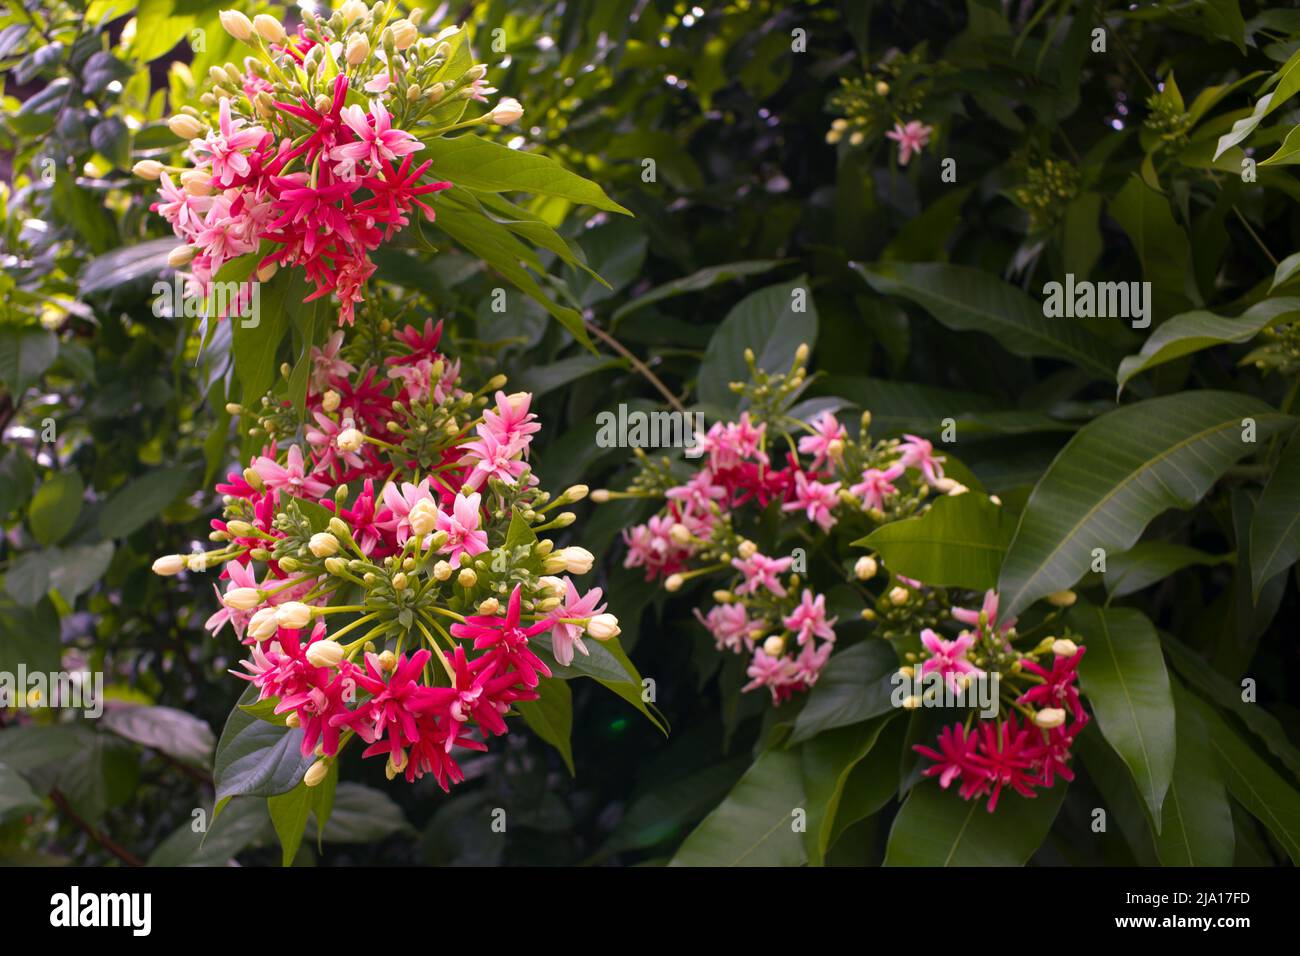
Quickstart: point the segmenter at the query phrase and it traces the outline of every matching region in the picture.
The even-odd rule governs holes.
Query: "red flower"
[[[552,623],[546,619],[526,628],[520,626],[521,587],[517,584],[510,597],[506,617],[477,615],[468,617],[464,624],[452,624],[451,631],[455,637],[473,640],[475,649],[491,649],[483,657],[502,669],[508,668],[515,670],[526,687],[531,688],[538,686],[540,676],[551,677],[550,669],[528,646],[528,639],[549,629]]]

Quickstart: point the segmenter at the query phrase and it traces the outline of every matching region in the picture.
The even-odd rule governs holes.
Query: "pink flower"
[[[778,704],[789,695],[796,681],[796,668],[794,662],[786,656],[770,656],[759,647],[745,673],[752,679],[741,690],[745,692],[765,686],[769,688],[774,702]]]
[[[566,595],[563,603],[547,616],[554,623],[551,631],[553,654],[559,664],[566,666],[572,663],[575,647],[585,655],[590,655],[583,642],[585,624],[576,622],[604,612],[606,605],[599,603],[603,589],[595,588],[581,596],[571,579],[565,577]]]
[[[923,772],[923,776],[930,777],[938,776],[940,786],[946,790],[955,778],[963,778],[962,795],[967,800],[982,785],[987,776],[985,770],[974,761],[978,751],[978,741],[975,733],[968,734],[959,722],[941,730],[938,740],[939,751],[918,744],[913,747],[915,751],[937,762]]]
[[[248,176],[252,170],[248,157],[241,151],[259,146],[267,134],[262,128],[256,126],[240,130],[245,123],[244,119],[232,119],[229,99],[222,97],[219,107],[219,130],[210,131],[206,139],[192,141],[192,150],[197,163],[211,162],[213,180],[221,187],[230,187],[236,178]]]
[[[412,531],[409,516],[411,511],[417,503],[423,500],[428,501],[436,506],[437,500],[430,489],[429,479],[425,478],[417,486],[405,481],[399,486],[390,482],[382,488],[382,496],[387,509],[387,519],[378,523],[378,527],[393,534],[398,545],[403,545],[411,537]]]
[[[690,555],[689,550],[673,541],[670,534],[672,526],[676,523],[671,515],[662,514],[651,517],[648,522],[623,531],[623,539],[629,551],[624,561],[624,568],[645,567],[647,581],[659,573],[670,574],[680,569]]]
[[[178,236],[185,238],[191,238],[197,234],[203,226],[204,217],[212,205],[214,197],[192,195],[175,185],[165,171],[161,174],[159,192],[161,200],[152,207],[169,222]]]
[[[322,347],[311,347],[312,374],[311,381],[313,391],[319,394],[328,389],[335,378],[345,378],[356,371],[354,366],[338,357],[344,338],[343,330],[339,329],[332,334]]]
[[[697,619],[713,636],[718,650],[724,649],[739,653],[743,643],[745,647],[752,648],[753,642],[751,635],[752,623],[748,616],[746,607],[740,602],[729,604],[720,604],[713,607],[706,616],[701,614],[698,608],[694,609],[694,614]]]
[[[359,688],[371,694],[369,699],[352,711],[333,715],[330,719],[332,727],[349,726],[367,743],[372,743],[386,735],[395,749],[401,749],[420,740],[417,718],[435,708],[435,700],[429,695],[431,689],[420,684],[421,673],[431,655],[428,650],[422,649],[408,657],[405,653],[399,656],[392,674],[385,679],[385,674],[379,666],[377,656],[372,654],[366,655],[366,670],[356,672],[355,678]]]
[[[312,475],[306,475],[303,454],[299,445],[291,445],[288,451],[286,465],[281,465],[272,459],[265,456],[260,456],[252,462],[252,467],[262,479],[267,488],[274,490],[285,489],[294,496],[307,498],[314,501],[326,495],[330,488],[329,484]]]
[[[804,687],[809,688],[815,685],[833,649],[833,644],[828,641],[815,647],[814,643],[806,644],[795,659],[792,674],[795,683]]]
[[[541,430],[541,424],[536,421],[537,416],[529,411],[532,395],[528,393],[518,393],[508,396],[501,390],[495,393],[496,409],[484,409],[482,422],[477,430],[480,435],[491,435],[501,446],[517,446],[527,458],[527,451],[532,435]]]
[[[483,430],[480,425],[479,438],[464,445],[464,463],[474,465],[465,482],[465,487],[472,490],[483,486],[489,478],[494,478],[512,486],[516,485],[518,479],[529,467],[522,459],[522,447],[516,443],[502,444],[492,432]]]
[[[813,635],[829,642],[833,642],[836,638],[833,626],[839,618],[826,618],[825,595],[817,595],[814,599],[812,590],[804,589],[801,600],[792,613],[783,618],[783,625],[797,635],[797,643],[803,646]]]
[[[800,471],[795,476],[796,481],[795,500],[788,502],[782,506],[782,511],[804,511],[808,520],[813,521],[824,531],[829,531],[837,521],[830,512],[839,504],[838,493],[840,482],[825,483],[809,480],[804,472]]]
[[[766,425],[752,426],[747,411],[741,415],[738,423],[715,423],[703,437],[699,439],[696,447],[703,453],[708,453],[711,467],[714,471],[734,468],[751,457],[766,465],[769,457],[760,449]]]
[[[1043,679],[1044,683],[1034,686],[1019,698],[1019,702],[1038,707],[1065,708],[1078,720],[1086,720],[1086,713],[1082,708],[1077,686],[1077,669],[1086,651],[1086,647],[1079,647],[1075,654],[1068,657],[1054,656],[1051,671],[1026,658],[1021,661],[1024,670]]]
[[[907,165],[913,154],[919,154],[923,147],[927,145],[933,131],[932,127],[925,125],[918,120],[911,120],[905,126],[896,122],[893,130],[885,133],[886,137],[897,142],[899,151],[898,160],[901,165]]]
[[[377,75],[365,84],[363,88],[366,92],[375,93],[384,93],[389,87],[391,82],[391,78],[388,72],[384,71]]]
[[[1031,798],[1036,796],[1032,786],[1035,782],[1038,761],[1036,751],[1039,746],[1029,728],[1022,728],[1018,725],[1016,715],[1012,712],[999,726],[990,720],[981,721],[978,726],[980,741],[979,753],[971,759],[988,777],[980,792],[991,792],[987,807],[988,812],[994,812],[1003,786],[1009,786],[1023,797]]]
[[[510,668],[518,672],[518,677],[527,688],[535,688],[542,676],[549,677],[552,673],[546,665],[528,646],[529,638],[544,632],[553,626],[551,621],[543,620],[527,628],[520,626],[521,588],[516,584],[509,600],[505,617],[476,615],[467,617],[465,623],[451,624],[451,633],[456,637],[473,641],[476,649],[489,651],[483,657],[500,669]]]
[[[974,636],[965,632],[954,641],[945,640],[930,628],[926,628],[921,631],[921,641],[925,648],[932,655],[922,664],[921,673],[939,672],[952,693],[957,693],[962,689],[957,675],[983,675],[984,671],[972,664],[966,657],[967,652],[974,643]]]
[[[487,531],[480,530],[481,516],[480,510],[481,496],[477,493],[466,495],[462,492],[454,500],[452,514],[439,510],[436,519],[436,529],[447,533],[447,539],[439,553],[448,554],[448,561],[457,567],[462,554],[477,555],[487,550]]]
[[[735,588],[735,593],[743,595],[754,592],[761,585],[779,597],[786,597],[786,590],[776,576],[788,570],[792,563],[792,558],[786,557],[777,559],[769,558],[759,553],[756,553],[749,558],[733,558],[732,565],[744,575],[745,580]]]
[[[897,493],[897,488],[892,484],[893,480],[904,474],[906,468],[901,464],[895,464],[884,470],[869,468],[864,471],[861,482],[850,487],[850,492],[862,499],[865,509],[884,510],[886,496]]]
[[[726,489],[715,483],[712,473],[707,469],[700,469],[683,485],[666,490],[665,496],[670,500],[682,502],[683,506],[689,511],[701,514],[709,514],[711,503],[726,498]]]
[[[908,434],[903,437],[907,440],[898,446],[902,456],[899,462],[904,466],[914,468],[920,471],[932,486],[945,476],[941,464],[946,458],[934,456],[932,443],[915,435]]]
[[[844,426],[840,424],[832,412],[824,411],[812,424],[815,433],[799,438],[798,451],[802,454],[815,455],[810,467],[814,471],[829,459],[829,451],[832,441],[847,442],[848,434]]]
[[[358,141],[335,147],[330,151],[330,159],[339,164],[336,169],[341,178],[349,179],[355,176],[354,165],[363,159],[367,161],[372,171],[379,169],[384,162],[391,162],[423,148],[423,144],[410,133],[392,128],[390,115],[380,98],[371,101],[370,116],[358,105],[344,107],[340,113],[342,120],[358,137]]]
[[[998,617],[999,598],[996,592],[991,589],[986,592],[980,611],[955,607],[951,609],[951,616],[960,622],[977,629],[978,636],[982,637],[995,633],[1004,633],[1015,626],[1016,619],[999,622]]]
[[[246,626],[256,609],[244,611],[228,607],[221,600],[221,591],[214,586],[220,605],[219,609],[206,620],[205,627],[215,637],[228,621],[232,625],[238,638],[243,641]],[[240,588],[258,588],[259,584],[251,564],[244,564],[236,560],[231,560],[225,564],[224,569],[229,578],[227,592]]]

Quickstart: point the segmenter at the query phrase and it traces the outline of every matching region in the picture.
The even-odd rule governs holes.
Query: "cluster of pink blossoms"
[[[280,268],[301,266],[312,289],[305,302],[335,294],[340,304],[339,324],[351,324],[366,283],[376,269],[370,254],[421,214],[431,222],[436,215],[429,197],[453,184],[428,177],[432,163],[415,159],[425,144],[395,121],[392,109],[416,123],[444,103],[486,100],[485,67],[475,66],[462,76],[442,76],[452,30],[421,39],[416,24],[404,19],[380,31],[383,20],[362,6],[335,24],[309,19],[291,35],[274,18],[261,14],[255,24],[232,10],[221,15],[228,31],[258,51],[244,60],[244,68],[214,69],[214,90],[204,95],[208,116],[189,106],[168,124],[190,143],[184,154],[191,167],[181,170],[144,160],[135,167],[138,174],[160,180],[159,201],[153,206],[185,243],[168,258],[173,267],[187,266],[187,295],[205,298],[225,262],[257,253],[253,274],[265,282]],[[495,110],[469,122],[510,122],[523,111],[509,98]],[[435,76],[443,79],[425,89],[419,81]]]
[[[1036,797],[1035,788],[1051,789],[1058,775],[1068,781],[1075,777],[1069,766],[1072,744],[1091,719],[1082,706],[1077,685],[1077,669],[1087,649],[1068,639],[1047,639],[1030,655],[1013,652],[1015,619],[998,621],[998,595],[989,590],[980,609],[952,608],[952,618],[970,627],[953,640],[945,640],[929,628],[920,632],[925,655],[919,669],[921,675],[935,673],[954,691],[988,675],[969,658],[974,651],[999,664],[997,686],[1007,684],[1014,709],[995,718],[975,718],[943,728],[934,747],[915,745],[914,750],[934,762],[923,775],[936,778],[945,790],[956,781],[959,793],[965,800],[988,797],[987,810],[994,813],[1004,786],[1027,798]],[[1033,658],[1040,655],[1051,655],[1051,667],[1045,667]]]
[[[575,486],[553,500],[541,490],[527,463],[530,444],[540,428],[528,393],[505,394],[497,379],[475,394],[460,387],[459,365],[440,352],[441,324],[395,329],[380,365],[359,368],[338,334],[315,350],[307,400],[312,422],[304,443],[280,443],[274,436],[292,433],[297,416],[289,403],[266,402],[258,425],[269,437],[263,452],[218,485],[225,512],[212,523],[216,551],[159,558],[154,569],[164,575],[222,564],[221,607],[207,622],[214,635],[229,625],[250,652],[238,674],[302,734],[301,752],[319,756],[306,778],[317,784],[352,735],[364,741],[363,757],[386,756],[390,778],[401,773],[410,782],[429,772],[443,789],[462,779],[455,749],[485,750],[487,736],[505,734],[512,705],[538,699],[540,678],[551,676],[550,660],[569,665],[588,637],[606,641],[619,633],[617,618],[605,612],[599,587],[581,593],[571,576],[590,570],[592,555],[579,547],[556,549],[536,534],[572,523],[572,513],[546,516],[554,507],[586,496],[586,486]]]
[[[737,529],[773,504],[823,539],[848,517],[860,537],[894,510],[897,517],[913,508],[912,497],[931,490],[959,494],[967,489],[944,476],[942,462],[929,441],[913,435],[872,448],[865,443],[869,415],[856,442],[831,411],[824,411],[809,424],[772,416],[806,431],[795,444],[788,435],[772,436],[766,421],[755,422],[748,411],[731,422],[716,422],[697,440],[698,468],[682,483],[668,470],[646,469],[627,495],[664,497],[666,506],[646,522],[625,531],[626,567],[644,567],[648,579],[664,577],[666,588],[673,592],[694,576],[722,572],[732,575],[730,589],[714,592],[718,603],[706,612],[696,609],[696,617],[711,633],[719,650],[751,654],[744,691],[767,688],[775,705],[815,685],[834,647],[837,618],[828,612],[826,595],[802,584],[792,555],[765,554]],[[803,349],[793,371],[776,387],[794,390],[802,379]],[[788,448],[783,462],[774,461],[767,448],[778,443]]]

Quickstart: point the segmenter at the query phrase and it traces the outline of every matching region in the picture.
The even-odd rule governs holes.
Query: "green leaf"
[[[1300,555],[1300,435],[1293,434],[1279,458],[1255,507],[1250,534],[1250,560],[1253,598],[1258,603],[1261,592],[1268,581],[1294,564]]]
[[[844,784],[830,835],[829,847],[834,847],[841,835],[853,825],[877,813],[895,798],[899,785],[900,764],[899,757],[908,728],[908,721],[904,719],[894,720],[887,718],[887,726],[865,757],[854,766]]]
[[[805,806],[800,756],[797,752],[774,750],[761,755],[722,802],[687,838],[669,863],[674,866],[799,866],[807,861],[802,837],[795,826]]]
[[[49,586],[58,591],[63,600],[71,604],[83,593],[90,589],[106,572],[115,552],[114,543],[106,541],[91,545],[82,545],[61,549],[50,549]]]
[[[100,511],[98,525],[99,533],[106,538],[124,538],[136,531],[158,515],[178,496],[190,488],[192,476],[188,468],[166,467],[156,469],[130,481],[111,496]]]
[[[225,866],[237,854],[250,845],[262,842],[269,837],[270,828],[265,801],[259,798],[242,797],[233,799],[219,815],[215,812],[206,818],[206,826],[195,829],[200,823],[197,818],[185,822],[168,836],[154,851],[147,860],[148,866]]]
[[[80,475],[74,471],[55,473],[44,481],[37,489],[29,505],[28,517],[33,535],[40,544],[47,546],[54,545],[70,531],[81,511],[84,488]]]
[[[1111,345],[1079,323],[1046,318],[1041,304],[1013,286],[988,273],[972,267],[940,264],[887,262],[868,266],[855,263],[851,265],[878,293],[903,297],[921,306],[945,327],[961,331],[979,331],[993,336],[1009,352],[1024,357],[1049,357],[1068,361],[1099,378],[1109,378],[1119,357]]]
[[[1247,342],[1264,329],[1285,321],[1300,310],[1300,297],[1283,297],[1262,300],[1235,318],[1227,318],[1200,309],[1172,317],[1153,331],[1137,354],[1125,357],[1118,367],[1117,380],[1121,393],[1128,381],[1137,375],[1152,368],[1215,345]]]
[[[1272,91],[1260,98],[1249,115],[1235,122],[1230,131],[1219,138],[1214,158],[1216,159],[1227,150],[1241,142],[1255,130],[1263,119],[1277,109],[1300,89],[1300,50],[1296,50],[1274,76]]]
[[[309,787],[304,783],[300,783],[289,792],[269,797],[267,801],[267,808],[282,849],[282,866],[287,867],[292,865],[300,847],[317,789]]]
[[[653,847],[674,837],[684,826],[703,817],[723,800],[750,764],[750,757],[744,755],[711,764],[703,769],[669,781],[632,801],[627,810],[601,849],[599,860],[620,851]]]
[[[137,10],[137,24],[136,37],[132,45],[132,53],[143,62],[151,61],[168,52],[207,16],[216,12],[224,4],[203,0],[141,0]]]
[[[9,819],[40,808],[41,800],[24,778],[15,770],[0,761],[0,821],[5,821]]]
[[[0,520],[7,518],[14,512],[28,503],[35,483],[35,471],[28,456],[17,448],[0,460]]]
[[[1189,695],[1195,709],[1208,731],[1209,744],[1214,753],[1230,794],[1270,831],[1282,846],[1294,865],[1300,865],[1300,794],[1292,783],[1285,780],[1264,760],[1250,748],[1208,704]]]
[[[1141,590],[1187,567],[1194,565],[1216,565],[1233,560],[1233,554],[1215,555],[1181,544],[1158,541],[1140,542],[1128,550],[1109,557],[1104,576],[1104,585],[1111,598],[1123,597]]]
[[[1223,780],[1204,725],[1187,691],[1174,682],[1177,752],[1173,775],[1163,809],[1163,822],[1155,841],[1156,852],[1164,866],[1229,866],[1233,864],[1235,837],[1231,810]]]
[[[1154,821],[1161,821],[1161,811],[1174,769],[1176,747],[1173,697],[1158,636],[1150,622],[1140,611],[1124,608],[1105,609],[1079,604],[1069,614],[1070,625],[1082,634],[1088,649],[1079,667],[1079,678],[1103,735],[1127,766]]]
[[[1268,290],[1270,294],[1278,287],[1291,280],[1300,269],[1300,252],[1291,254],[1281,261],[1276,267],[1274,277]]]
[[[41,328],[6,325],[0,327],[0,383],[16,396],[20,396],[31,386],[37,383],[42,375],[57,358],[58,350],[58,338],[54,333]]]
[[[565,681],[555,678],[542,678],[538,687],[539,699],[534,701],[520,701],[514,705],[530,728],[543,740],[551,745],[560,753],[571,775],[576,775],[573,758],[571,741],[573,714],[571,691]]]
[[[1003,790],[994,813],[987,812],[984,799],[962,800],[955,789],[943,790],[935,781],[926,781],[913,787],[894,821],[889,836],[884,862],[885,866],[1023,866],[1038,848],[1049,832],[1064,799],[1067,785],[1061,780],[1050,791],[1039,791],[1034,799],[1026,799],[1009,790]]]
[[[810,350],[815,346],[818,329],[818,315],[807,276],[802,274],[790,283],[771,286],[751,293],[734,306],[713,334],[698,373],[698,395],[701,402],[729,409],[737,407],[738,398],[728,387],[732,381],[748,381],[749,374],[743,353],[750,347],[756,355],[756,366],[772,373],[789,372],[799,344],[807,344]],[[802,311],[795,311],[797,294],[803,298]]]
[[[183,711],[163,706],[122,706],[106,710],[102,722],[109,730],[133,742],[149,747],[183,762],[205,765],[212,753],[215,741],[212,731],[205,722]]]
[[[159,276],[167,267],[167,257],[177,244],[175,237],[148,241],[110,251],[87,261],[80,274],[79,293],[83,298],[102,295],[113,291],[124,285]],[[175,136],[168,131],[171,144],[176,142]]]
[[[883,730],[896,715],[889,714],[867,722],[844,727],[820,734],[801,747],[803,783],[807,799],[808,816],[805,843],[810,864],[822,865],[831,842],[832,830],[846,785],[854,769],[871,751]]]
[[[257,324],[247,324],[248,319],[230,318],[233,340],[232,348],[235,372],[242,385],[242,403],[249,408],[259,407],[260,400],[272,386],[278,373],[277,355],[281,342],[304,308],[303,299],[308,292],[305,278],[299,270],[282,270],[269,281],[262,284]],[[241,276],[242,266],[232,276],[218,275],[219,281],[244,281],[256,262],[257,257],[254,253],[247,264],[249,271]],[[223,267],[222,273],[243,260],[235,260]]]
[[[957,587],[983,591],[995,587],[1003,556],[1014,532],[1014,520],[984,495],[969,492],[961,495],[940,497],[920,516],[886,524],[853,544],[880,552],[889,570],[937,587]]]
[[[832,654],[817,683],[809,693],[805,705],[799,714],[789,741],[791,746],[810,739],[824,731],[862,722],[889,712],[894,708],[891,699],[893,688],[892,679],[899,666],[896,653],[886,641],[870,639]]]
[[[644,689],[641,676],[626,655],[616,637],[603,642],[591,639],[584,642],[589,652],[586,656],[577,651],[570,665],[560,665],[553,656],[551,634],[541,634],[531,639],[530,646],[547,665],[554,677],[565,680],[583,676],[592,678],[633,705],[666,735],[668,728],[660,713],[643,699]]]
[[[422,159],[433,161],[433,174],[451,180],[458,187],[490,193],[521,191],[535,195],[556,197],[604,210],[631,215],[629,211],[609,198],[598,185],[568,170],[550,157],[509,148],[471,134],[426,139]]]
[[[1107,553],[1129,550],[1150,521],[1170,507],[1185,508],[1198,501],[1229,466],[1258,447],[1243,440],[1243,419],[1255,421],[1257,441],[1290,425],[1293,421],[1255,398],[1227,392],[1197,391],[1158,398],[1114,410],[1085,425],[1056,457],[1031,494],[1002,566],[999,585],[1005,615],[1014,616],[1039,598],[1074,585],[1089,568],[1098,547]]]
[[[1129,236],[1141,261],[1144,279],[1152,283],[1153,294],[1184,305],[1190,299],[1184,287],[1192,285],[1189,268],[1191,257],[1190,244],[1186,233],[1173,218],[1168,199],[1151,188],[1135,173],[1109,204],[1109,212]]]
[[[625,316],[661,300],[706,289],[722,283],[749,276],[763,274],[792,260],[748,260],[707,267],[685,277],[658,286],[620,306],[611,316],[611,324],[615,324]]]
[[[236,706],[231,712],[218,742],[214,759],[214,784],[218,803],[234,795],[273,796],[288,792],[298,784],[315,759],[310,753],[303,755],[300,750],[304,731],[261,721]],[[256,689],[250,687],[241,698],[241,703],[252,703],[256,698]]]
[[[356,783],[340,782],[335,792],[332,809],[323,831],[323,842],[344,844],[371,843],[394,834],[410,830],[401,809],[386,792]]]

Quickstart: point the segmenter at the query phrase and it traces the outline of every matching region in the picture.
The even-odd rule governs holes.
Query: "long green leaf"
[[[1229,866],[1233,862],[1235,838],[1231,810],[1222,775],[1207,736],[1205,727],[1188,693],[1175,683],[1177,757],[1163,812],[1163,824],[1155,840],[1156,852],[1164,866]]]
[[[1229,466],[1258,448],[1257,442],[1289,425],[1293,421],[1257,399],[1236,393],[1201,391],[1162,397],[1118,409],[1085,425],[1061,451],[1032,492],[1002,566],[999,587],[1006,614],[1015,615],[1037,599],[1075,584],[1094,561],[1094,548],[1103,553],[1125,551],[1134,545],[1149,522],[1170,507],[1187,507],[1199,500]],[[1250,435],[1245,420],[1253,421],[1255,442],[1242,440]]]
[[[937,499],[923,515],[884,525],[854,544],[879,551],[890,570],[933,586],[966,588],[981,591],[995,587],[1002,558],[1014,532],[1014,520],[986,496],[971,492],[954,497],[946,496]]]
[[[1150,621],[1136,609],[1103,609],[1080,604],[1069,613],[1070,624],[1083,635],[1087,650],[1079,669],[1081,685],[1089,700],[1101,732],[1128,767],[1153,820],[1161,820],[1161,809],[1174,771],[1176,742],[1173,699],[1158,636]]]
[[[1300,555],[1300,436],[1293,435],[1282,453],[1255,507],[1250,536],[1250,559],[1253,597],[1257,603],[1264,585],[1274,576],[1294,564]]]

